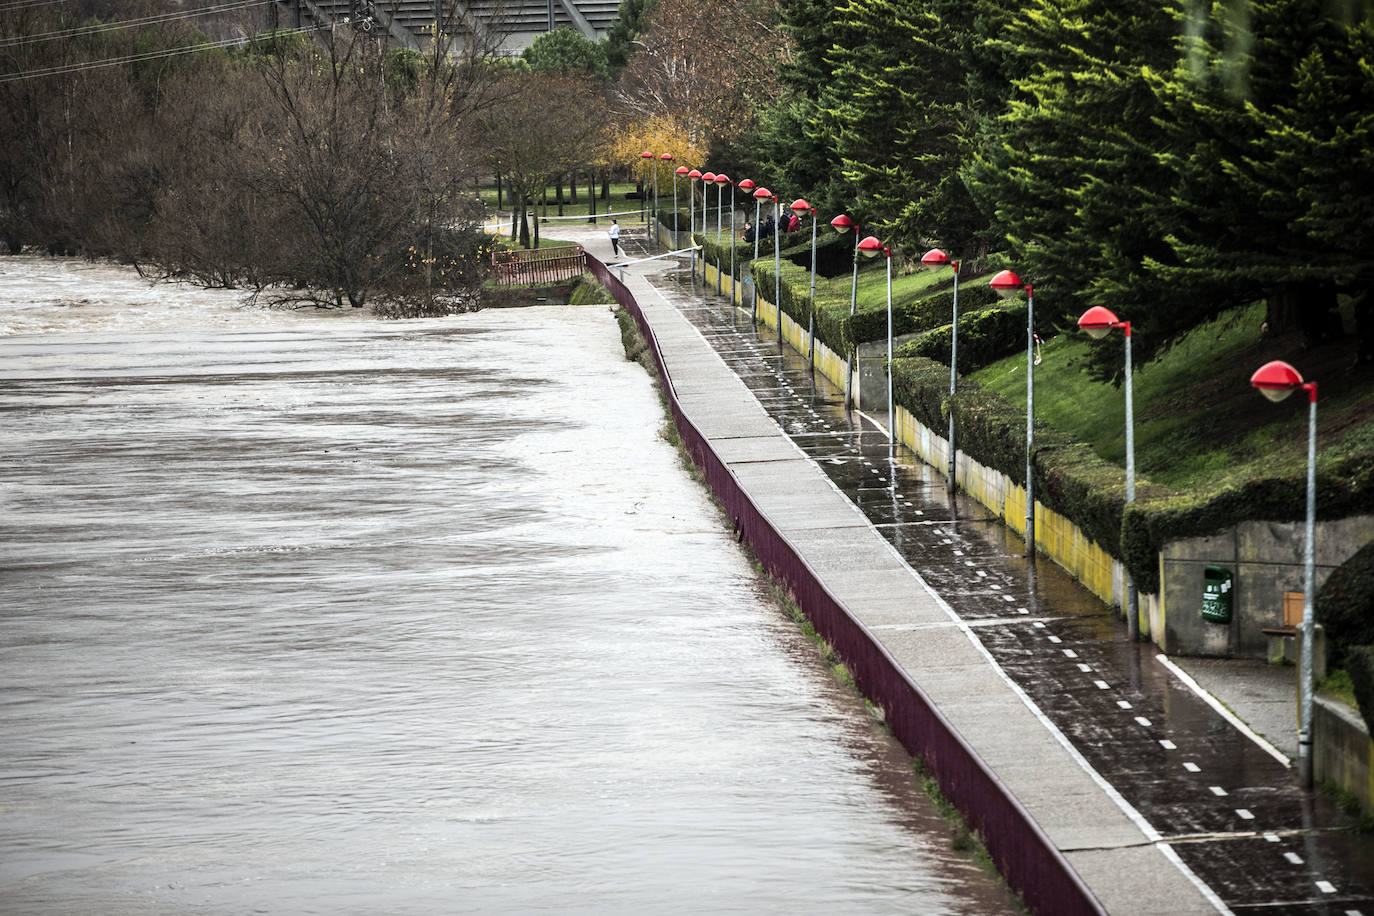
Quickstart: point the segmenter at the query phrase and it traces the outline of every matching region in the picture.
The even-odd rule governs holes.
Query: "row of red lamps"
[[[1296,368],[1277,359],[1265,364],[1252,375],[1249,383],[1272,401],[1281,401],[1298,388],[1309,393],[1307,493],[1304,552],[1304,597],[1300,667],[1302,684],[1299,741],[1300,774],[1305,785],[1312,786],[1311,747],[1312,741],[1314,590],[1315,491],[1317,383],[1305,382]],[[1034,385],[1035,349],[1040,340],[1034,330],[1034,289],[1011,270],[1003,270],[993,277],[989,286],[1001,296],[1016,296],[1025,291],[1027,299],[1027,403],[1025,491],[1026,555],[1034,554],[1034,503],[1032,461],[1034,429]],[[1122,321],[1106,307],[1095,306],[1085,311],[1076,324],[1096,340],[1116,329],[1123,330],[1125,346],[1125,372],[1126,502],[1129,506],[1135,499],[1134,434],[1130,321]],[[891,249],[874,235],[859,239],[859,225],[844,213],[831,220],[831,227],[841,233],[853,231],[856,239],[850,315],[856,312],[858,256],[875,257],[881,253],[887,261],[887,376],[888,430],[890,442],[895,439],[892,358]],[[938,247],[923,254],[922,263],[931,267],[951,266],[954,270],[952,317],[950,398],[955,397],[957,385],[957,342],[960,263]],[[680,167],[676,170],[674,184],[675,213],[674,230],[676,239],[677,175],[718,185],[717,237],[720,233],[720,193],[732,181],[726,176]],[[812,257],[810,295],[814,302],[816,278],[816,207],[800,198],[788,207],[793,213],[812,215]],[[1133,641],[1139,638],[1138,592],[1128,571],[1126,581],[1128,634]],[[739,182],[740,189],[752,194],[756,202],[755,227],[759,225],[759,208],[764,201],[772,201],[778,218],[778,197],[749,179]],[[948,487],[955,490],[957,465],[954,412],[951,408],[948,433]],[[759,233],[756,228],[754,260],[758,258]],[[734,265],[732,244],[731,276],[733,297]],[[734,236],[734,206],[732,201],[731,231]],[[673,157],[665,152],[659,159],[671,162]],[[703,192],[703,233],[705,228],[705,196]],[[775,229],[775,263],[779,245]],[[655,214],[657,210],[657,185],[655,173]],[[641,155],[647,160],[653,156],[647,151]],[[807,337],[814,337],[814,325]]]

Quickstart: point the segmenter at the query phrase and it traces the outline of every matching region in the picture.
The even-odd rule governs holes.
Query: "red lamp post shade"
[[[1250,383],[1271,401],[1278,402],[1289,396],[1293,390],[1304,387],[1304,382],[1300,373],[1291,365],[1283,361],[1277,360],[1265,364],[1251,376]]]
[[[854,229],[856,225],[852,219],[845,214],[840,214],[830,221],[830,225],[839,233],[845,233]]]
[[[1094,306],[1085,312],[1077,322],[1078,326],[1086,331],[1093,339],[1100,339],[1121,323],[1114,313],[1102,306]]]
[[[682,176],[686,176],[690,173],[686,166],[680,166],[675,170],[675,174]]]
[[[705,172],[701,177],[704,182],[713,182],[716,177],[714,173],[710,172]]]
[[[645,151],[641,153],[641,159],[649,159],[653,158],[653,154],[649,151]]]
[[[687,174],[689,178],[694,180],[703,177],[701,172],[697,169],[693,168]]]
[[[659,157],[660,160],[665,161],[673,161],[674,158],[672,154],[668,153],[662,153]]]
[[[753,196],[758,200],[762,201],[771,199],[773,195],[767,188],[760,187],[754,191]]]
[[[722,173],[715,176],[714,180],[716,184],[723,186],[730,183],[728,176]]]
[[[752,180],[747,178],[740,181],[737,186],[741,190],[750,193],[755,189],[756,185]]]
[[[810,205],[805,199],[798,199],[790,205],[789,209],[797,213],[807,213],[812,212],[816,209]]]
[[[921,259],[922,263],[928,266],[944,266],[951,263],[951,259],[947,253],[940,249],[936,248],[929,251],[924,254]]]
[[[1006,297],[1018,294],[1025,286],[1021,278],[1014,272],[1010,270],[1003,270],[994,276],[988,285],[1001,296]]]
[[[888,254],[888,250],[879,239],[874,236],[869,236],[859,242],[857,246],[858,250],[868,257],[873,257],[881,253]]]

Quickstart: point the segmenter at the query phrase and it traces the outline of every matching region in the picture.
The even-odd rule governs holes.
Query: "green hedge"
[[[1291,477],[1244,481],[1211,493],[1176,492],[1138,477],[1135,503],[1126,507],[1124,469],[1097,457],[1088,446],[1052,428],[1037,423],[1031,463],[1037,500],[1074,522],[1084,533],[1125,564],[1141,592],[1159,591],[1158,556],[1164,544],[1175,539],[1212,534],[1248,519],[1302,519],[1305,514],[1305,468]],[[1025,410],[965,379],[959,380],[953,405],[962,452],[1025,486]],[[1324,518],[1337,518],[1374,509],[1374,428],[1363,428],[1350,435],[1340,446],[1323,450],[1318,467],[1318,504]],[[948,367],[927,357],[899,356],[893,360],[894,399],[928,427],[937,431],[947,428],[950,405]],[[1359,572],[1358,587],[1374,590],[1374,571]],[[1350,641],[1366,639],[1352,632]]]
[[[1088,446],[1055,429],[1036,424],[1031,468],[1037,500],[1054,511],[1072,519],[1087,535],[1115,554],[1121,537],[1125,484],[1121,469],[1097,457]],[[960,450],[986,466],[1002,472],[1020,486],[1025,486],[1025,410],[965,379],[959,379],[953,403]],[[950,406],[948,365],[924,357],[898,356],[893,359],[894,399],[920,422],[935,431],[947,428]]]
[[[1349,646],[1345,653],[1345,669],[1350,677],[1357,704],[1368,728],[1374,733],[1374,645]]]
[[[1022,301],[1008,301],[1002,309],[980,304],[972,308],[982,310],[965,312],[962,300],[959,324],[959,365],[961,372],[973,372],[1024,349],[1026,344],[1026,304]],[[926,357],[946,364],[950,363],[951,325],[945,323],[899,349],[899,355]]]
[[[1127,514],[1122,537],[1122,557],[1142,591],[1155,592],[1158,588],[1158,554],[1163,544],[1172,540],[1213,534],[1245,520],[1303,520],[1306,512],[1306,463],[1288,476],[1245,480],[1209,493],[1162,492],[1161,498],[1136,503]],[[1374,425],[1351,432],[1341,444],[1320,451],[1317,470],[1317,504],[1320,519],[1331,520],[1374,510]],[[1143,499],[1138,487],[1137,499]]]

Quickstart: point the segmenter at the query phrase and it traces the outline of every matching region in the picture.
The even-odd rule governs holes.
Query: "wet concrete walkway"
[[[623,272],[653,326],[683,405],[765,511],[928,694],[1019,799],[1110,913],[1232,912],[1374,914],[1374,844],[1327,798],[1300,790],[1284,752],[1249,732],[1153,646],[1132,644],[1110,611],[1049,561],[1027,562],[1020,541],[973,501],[949,505],[942,477],[902,448],[892,451],[882,428],[843,407],[842,394],[808,371],[804,358],[755,333],[748,316],[659,260]],[[592,253],[610,258],[603,236],[583,237]],[[630,257],[644,248],[631,238]]]

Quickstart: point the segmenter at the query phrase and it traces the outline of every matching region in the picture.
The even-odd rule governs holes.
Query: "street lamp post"
[[[988,285],[1002,297],[1017,296],[1023,288],[1027,295],[1027,403],[1025,493],[1026,502],[1025,513],[1025,555],[1033,558],[1035,550],[1034,515],[1034,499],[1032,469],[1034,405],[1034,346],[1035,338],[1033,318],[1033,284],[1024,283],[1016,273],[1010,270],[1003,270],[993,277]]]
[[[831,225],[839,234],[854,231],[855,245],[853,256],[853,273],[851,287],[851,300],[850,317],[856,313],[857,293],[857,273],[859,261],[859,226],[846,214],[841,214],[831,220]],[[852,403],[851,393],[852,379],[852,357],[846,359],[846,372],[844,401],[847,409]]]
[[[1317,382],[1305,382],[1299,372],[1286,362],[1276,360],[1265,364],[1252,375],[1250,381],[1267,399],[1278,402],[1299,388],[1309,393],[1308,453],[1304,561],[1304,598],[1301,628],[1300,671],[1301,687],[1299,737],[1299,775],[1304,787],[1310,789],[1313,784],[1313,761],[1312,757],[1314,672],[1313,664],[1314,617],[1315,514],[1316,510],[1316,441]]]
[[[728,176],[722,173],[715,176],[718,189],[718,220],[716,244],[720,246],[721,229],[722,198],[725,186],[730,185],[732,189],[732,218],[731,222],[732,234],[732,282],[731,286],[733,303],[733,225],[734,221],[733,206],[733,185]],[[718,294],[723,292],[723,282],[719,272],[719,261],[718,263]]]
[[[757,183],[747,178],[740,181],[736,187],[740,190],[744,191],[747,195],[752,195]],[[732,191],[732,282],[733,282],[735,263],[735,252],[734,223],[733,225],[735,199]],[[755,238],[757,241],[757,228],[755,225]],[[752,276],[752,265],[751,267],[751,278]],[[733,296],[733,286],[732,288],[732,298]]]
[[[760,206],[763,201],[771,199],[773,193],[764,187],[759,187],[752,193],[756,203],[755,240],[754,262],[758,260],[758,253],[760,229],[759,219],[760,215]],[[757,323],[757,299],[758,293],[756,281],[754,294],[755,302],[753,318]],[[775,292],[774,298],[778,297]]]
[[[673,248],[676,249],[680,246],[679,233],[679,211],[680,213],[677,181],[679,176],[685,177],[690,173],[686,166],[679,166],[674,173],[674,227]]]
[[[1135,495],[1134,433],[1133,414],[1131,339],[1131,323],[1120,321],[1114,313],[1102,306],[1095,306],[1086,311],[1078,320],[1078,326],[1084,330],[1094,339],[1102,339],[1113,329],[1123,329],[1125,345],[1125,427],[1126,449],[1126,505],[1133,503]],[[1127,569],[1126,576],[1128,634],[1131,640],[1140,639],[1138,593],[1132,576]]]
[[[951,259],[946,252],[938,248],[928,251],[922,258],[922,263],[932,267],[950,265],[954,270],[953,298],[951,332],[950,377],[950,400],[948,434],[948,473],[947,484],[952,504],[957,488],[957,450],[955,436],[955,412],[954,403],[957,387],[957,350],[959,314],[958,304],[960,261]]]
[[[653,220],[654,218],[653,240],[657,242],[659,235],[660,222],[658,218],[659,199],[658,194],[658,185],[659,163],[654,161],[654,189],[655,195]],[[672,154],[664,152],[658,157],[659,161],[670,163],[674,160]]]
[[[774,233],[775,279],[774,297],[777,308],[777,338],[780,348],[780,353],[783,339],[782,323],[783,311],[781,305],[780,258],[780,237],[781,233],[780,216],[780,199],[774,194],[772,200],[774,207]]]
[[[814,372],[814,335],[817,252],[816,244],[817,240],[817,208],[811,205],[804,199],[799,198],[790,205],[790,209],[795,213],[800,214],[809,212],[812,218],[811,259],[811,269],[809,293],[810,299],[808,333],[808,363]]]
[[[641,153],[642,166],[644,166],[641,199],[641,208],[642,222],[647,226],[648,221],[647,206],[648,177],[647,170],[654,155],[649,151],[645,151]]]
[[[707,172],[702,175],[702,194],[703,198],[702,217],[702,233],[704,242],[706,238],[708,201],[709,189],[714,183],[716,176],[714,172]],[[704,285],[705,279],[705,268],[706,264],[705,253],[703,250],[703,272],[702,277]]]
[[[892,358],[893,352],[892,304],[891,283],[891,250],[874,236],[870,236],[857,243],[858,250],[864,255],[871,258],[882,252],[886,259],[887,281],[887,376],[888,422],[889,441],[891,445],[895,441]]]
[[[693,168],[687,173],[689,180],[689,243],[691,250],[691,272],[695,283],[695,255],[696,247],[692,237],[695,232],[695,197],[696,181],[702,177],[700,170]]]

